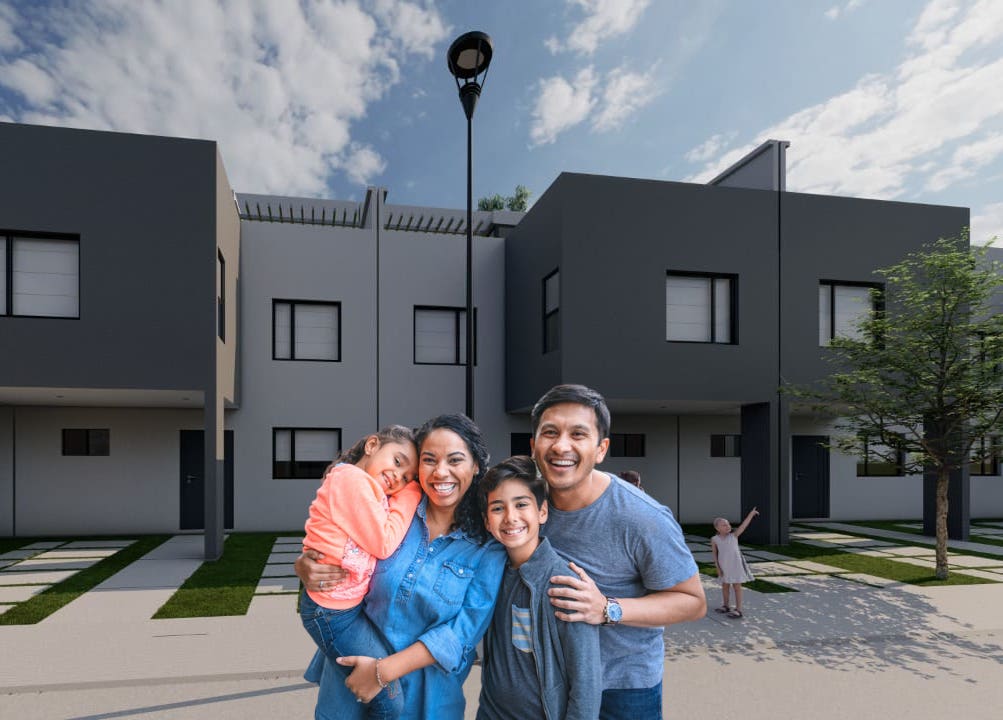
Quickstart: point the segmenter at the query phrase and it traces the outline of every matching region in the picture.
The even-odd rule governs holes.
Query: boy
[[[594,720],[598,717],[602,691],[602,675],[599,654],[598,626],[585,623],[567,623],[556,618],[546,593],[552,575],[568,572],[568,565],[540,535],[540,526],[547,521],[547,486],[530,457],[514,456],[489,469],[481,481],[478,496],[488,530],[507,550],[509,561],[495,607],[493,619],[484,640],[485,656],[477,720]]]

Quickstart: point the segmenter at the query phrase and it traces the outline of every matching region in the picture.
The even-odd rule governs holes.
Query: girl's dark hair
[[[516,480],[522,483],[530,490],[536,501],[538,509],[542,507],[548,496],[548,487],[546,481],[542,478],[534,461],[529,456],[517,455],[506,459],[489,469],[482,479],[478,491],[479,506],[482,514],[486,514],[488,505],[488,495],[506,480]]]
[[[333,464],[342,463],[355,464],[365,455],[365,446],[369,438],[375,435],[381,447],[388,442],[395,443],[410,443],[417,446],[414,430],[401,425],[389,425],[372,434],[365,436],[339,455]]]
[[[443,429],[452,431],[463,440],[477,467],[470,486],[457,507],[454,516],[454,528],[459,529],[477,542],[485,542],[488,538],[478,507],[478,487],[488,467],[490,456],[480,430],[466,415],[455,413],[439,415],[427,421],[416,431],[415,440],[420,453],[421,446],[433,431]]]

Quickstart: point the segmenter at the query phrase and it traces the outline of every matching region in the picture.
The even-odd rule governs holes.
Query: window
[[[609,457],[645,457],[645,434],[611,433],[610,437],[609,452]]]
[[[1001,437],[988,437],[983,436],[973,442],[972,451],[973,458],[970,465],[970,476],[997,476],[1001,474],[1001,459]]]
[[[217,313],[217,327],[219,339],[225,342],[225,261],[221,252],[218,251],[218,276]]]
[[[900,449],[896,450],[890,446],[864,439],[864,453],[862,458],[858,460],[856,473],[858,477],[867,476],[904,476],[905,453]]]
[[[273,300],[273,360],[340,361],[340,303],[304,301]]]
[[[62,456],[110,456],[110,429],[62,429]]]
[[[530,441],[533,437],[532,433],[511,433],[510,442],[510,455],[531,455]]]
[[[735,296],[737,276],[669,272],[666,281],[666,339],[670,341],[733,344],[737,342]]]
[[[880,309],[873,304],[870,290],[881,287],[867,284],[842,284],[830,281],[822,281],[819,286],[819,346],[828,346],[834,337],[843,337],[857,340],[862,339],[857,324],[869,313]]]
[[[29,235],[0,232],[0,314],[30,317],[52,317],[79,318],[79,241],[76,237]]]
[[[414,306],[414,364],[466,365],[466,309],[450,307]],[[474,363],[476,366],[477,356],[476,338],[477,334],[477,312],[475,307],[474,312]]]
[[[320,479],[328,466],[341,452],[341,430],[336,428],[273,428],[273,479]]]
[[[547,353],[560,348],[560,279],[559,270],[555,270],[543,280],[543,352]]]
[[[710,437],[710,457],[741,457],[741,435],[733,434],[712,434]]]

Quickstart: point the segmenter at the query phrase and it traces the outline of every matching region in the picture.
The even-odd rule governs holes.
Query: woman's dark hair
[[[441,429],[452,431],[463,440],[477,467],[470,486],[457,507],[454,516],[454,527],[461,530],[477,542],[484,542],[489,538],[478,508],[478,490],[480,482],[488,467],[490,456],[480,430],[466,415],[456,413],[439,415],[427,421],[416,431],[415,440],[420,453],[422,444],[433,431]]]
[[[370,437],[376,435],[380,448],[386,443],[410,443],[417,446],[414,430],[401,425],[389,425],[372,434],[366,435],[352,446],[342,452],[332,464],[343,463],[355,464],[365,455],[365,446]]]
[[[487,513],[488,495],[506,480],[516,480],[526,485],[536,500],[537,507],[541,508],[548,496],[548,487],[546,481],[542,478],[534,461],[529,456],[517,455],[506,459],[489,469],[482,479],[478,491],[479,506],[483,515]]]

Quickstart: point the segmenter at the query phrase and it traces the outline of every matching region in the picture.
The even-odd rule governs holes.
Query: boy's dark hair
[[[599,435],[598,442],[608,438],[611,423],[609,410],[603,396],[596,391],[583,385],[573,384],[565,384],[555,386],[549,390],[537,401],[531,412],[531,429],[534,437],[543,414],[546,410],[555,405],[565,403],[572,403],[582,405],[594,411]]]
[[[413,429],[400,425],[389,425],[372,434],[365,436],[348,449],[342,452],[334,462],[355,464],[365,455],[365,446],[368,440],[373,435],[377,436],[380,448],[387,442],[398,443],[410,443],[416,446],[415,433]]]
[[[478,508],[478,493],[479,485],[488,467],[490,456],[485,442],[478,426],[464,414],[455,413],[439,415],[427,421],[416,431],[415,440],[420,454],[422,444],[433,431],[440,429],[450,430],[459,436],[464,442],[478,468],[466,493],[457,507],[454,516],[455,526],[477,542],[484,542],[489,538]]]
[[[529,489],[536,501],[538,508],[542,507],[548,496],[548,487],[546,482],[539,473],[535,463],[529,456],[518,455],[507,458],[491,468],[482,479],[478,489],[478,497],[481,513],[486,515],[488,506],[488,495],[506,480],[516,480],[523,483]]]

